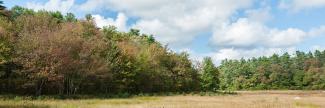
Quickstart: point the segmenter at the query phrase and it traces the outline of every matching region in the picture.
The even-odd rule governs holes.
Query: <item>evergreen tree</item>
[[[3,1],[0,1],[0,11],[7,9],[6,8],[3,4]]]
[[[0,16],[6,16],[7,12],[6,14],[6,8],[3,4],[3,1],[0,1]]]
[[[201,86],[202,90],[207,91],[214,91],[218,89],[219,87],[219,74],[218,70],[213,63],[211,58],[209,57],[205,57],[207,58],[204,58],[203,62],[203,66],[201,78]]]

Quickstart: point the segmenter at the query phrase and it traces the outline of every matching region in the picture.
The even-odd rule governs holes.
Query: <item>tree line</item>
[[[230,90],[261,90],[278,89],[305,90],[325,90],[325,51],[316,50],[314,53],[310,52],[306,53],[304,52],[298,51],[293,55],[286,53],[279,55],[275,54],[269,57],[264,57],[252,58],[247,60],[243,59],[239,60],[224,60],[219,67],[220,71],[220,81],[221,79],[220,87],[221,89]]]
[[[209,57],[204,58],[202,62],[198,63],[193,63],[186,52],[176,53],[160,43],[151,35],[141,34],[139,30],[135,29],[131,29],[127,32],[123,32],[117,31],[116,27],[112,26],[105,27],[101,29],[97,28],[91,15],[87,14],[84,19],[77,19],[74,14],[68,13],[65,15],[59,12],[43,11],[45,10],[37,11],[17,6],[7,10],[0,0],[0,93],[4,94],[53,95],[96,94],[105,94],[128,93],[132,94],[141,93],[189,92],[228,90],[259,89],[325,89],[324,74],[325,52],[316,51],[315,54],[297,52],[297,57],[292,57],[288,54],[266,57],[254,58],[247,60],[224,60],[218,68],[213,64],[213,60]]]
[[[177,53],[170,50],[156,41],[152,35],[141,34],[139,30],[132,29],[128,32],[118,32],[115,27],[111,26],[100,29],[96,27],[92,17],[89,13],[84,19],[79,20],[71,13],[63,15],[59,12],[37,11],[16,6],[9,10],[3,10],[6,8],[1,8],[1,12],[6,11],[6,14],[1,14],[0,21],[0,93],[28,94],[38,95],[47,94],[90,94],[113,93],[142,93],[165,92],[183,92],[200,90],[199,72],[194,68],[187,53]]]

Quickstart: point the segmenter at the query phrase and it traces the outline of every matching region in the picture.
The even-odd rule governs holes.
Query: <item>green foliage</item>
[[[86,14],[85,17],[87,21],[89,21],[93,20],[93,18],[91,14]]]
[[[0,58],[1,62],[0,67],[1,71],[0,76],[0,93],[29,94],[35,95],[50,94],[68,95],[83,94],[125,94],[146,93],[169,92],[176,92],[193,91],[198,90],[199,82],[199,75],[193,67],[188,54],[184,53],[175,53],[162,46],[151,36],[144,34],[140,35],[140,31],[133,29],[129,32],[119,32],[112,26],[98,29],[93,22],[90,14],[86,17],[88,21],[77,20],[73,14],[69,13],[64,17],[60,12],[36,11],[17,6],[12,9],[11,21],[4,18],[0,20],[0,32],[1,36],[0,41]]]
[[[72,13],[67,13],[65,17],[64,15],[64,20],[68,22],[76,22],[77,20],[74,14]]]
[[[133,36],[140,36],[140,30],[136,29],[130,29],[129,34]]]
[[[55,18],[59,21],[63,21],[64,18],[62,14],[60,13],[62,12],[57,11],[55,12],[50,12],[50,15],[54,18]]]
[[[149,35],[149,36],[145,34],[140,35],[145,39],[148,44],[152,44],[157,42],[156,41],[154,37],[152,36],[154,35]]]
[[[10,10],[11,12],[11,17],[12,19],[16,19],[18,17],[22,15],[34,15],[35,13],[35,11],[30,9],[24,8],[19,6],[15,6]]]
[[[156,42],[154,37],[152,36],[154,35],[150,35],[147,39],[148,43],[151,43],[149,44]]]
[[[216,91],[219,87],[219,74],[218,70],[213,63],[211,58],[209,57],[205,57],[207,58],[204,58],[203,62],[203,66],[201,78],[201,86],[202,90],[207,91]]]
[[[268,89],[324,89],[324,82],[323,78],[325,75],[325,68],[323,58],[325,55],[324,51],[322,52],[317,50],[313,53],[309,52],[308,54],[298,51],[297,51],[295,55],[291,57],[287,52],[280,56],[275,54],[270,57],[262,57],[249,59],[245,62],[236,60],[227,60],[223,61],[220,67],[221,73],[220,77],[221,85],[221,89],[229,90],[238,90],[257,89],[261,90]]]
[[[10,56],[12,51],[12,49],[9,42],[8,43],[8,39],[7,41],[2,35],[0,38],[0,64],[8,62],[10,60]]]
[[[124,40],[123,39],[123,35],[121,35],[121,33],[116,30],[118,29],[114,26],[110,26],[106,27],[107,26],[103,27],[102,32],[104,33],[104,37],[109,40],[118,41]]]

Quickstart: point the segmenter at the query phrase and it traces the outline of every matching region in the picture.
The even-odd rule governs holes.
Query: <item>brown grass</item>
[[[138,97],[123,99],[93,99],[71,100],[57,100],[53,99],[43,100],[4,100],[0,101],[0,108],[325,108],[325,92],[321,91],[239,91],[237,95],[206,96],[192,95],[167,96],[145,97]]]

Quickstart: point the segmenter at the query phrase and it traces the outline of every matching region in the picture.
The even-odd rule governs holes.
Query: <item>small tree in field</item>
[[[219,74],[218,70],[213,63],[211,58],[209,57],[205,57],[207,58],[204,58],[203,62],[203,66],[201,78],[201,86],[202,90],[207,91],[214,91],[218,89],[219,83]]]

